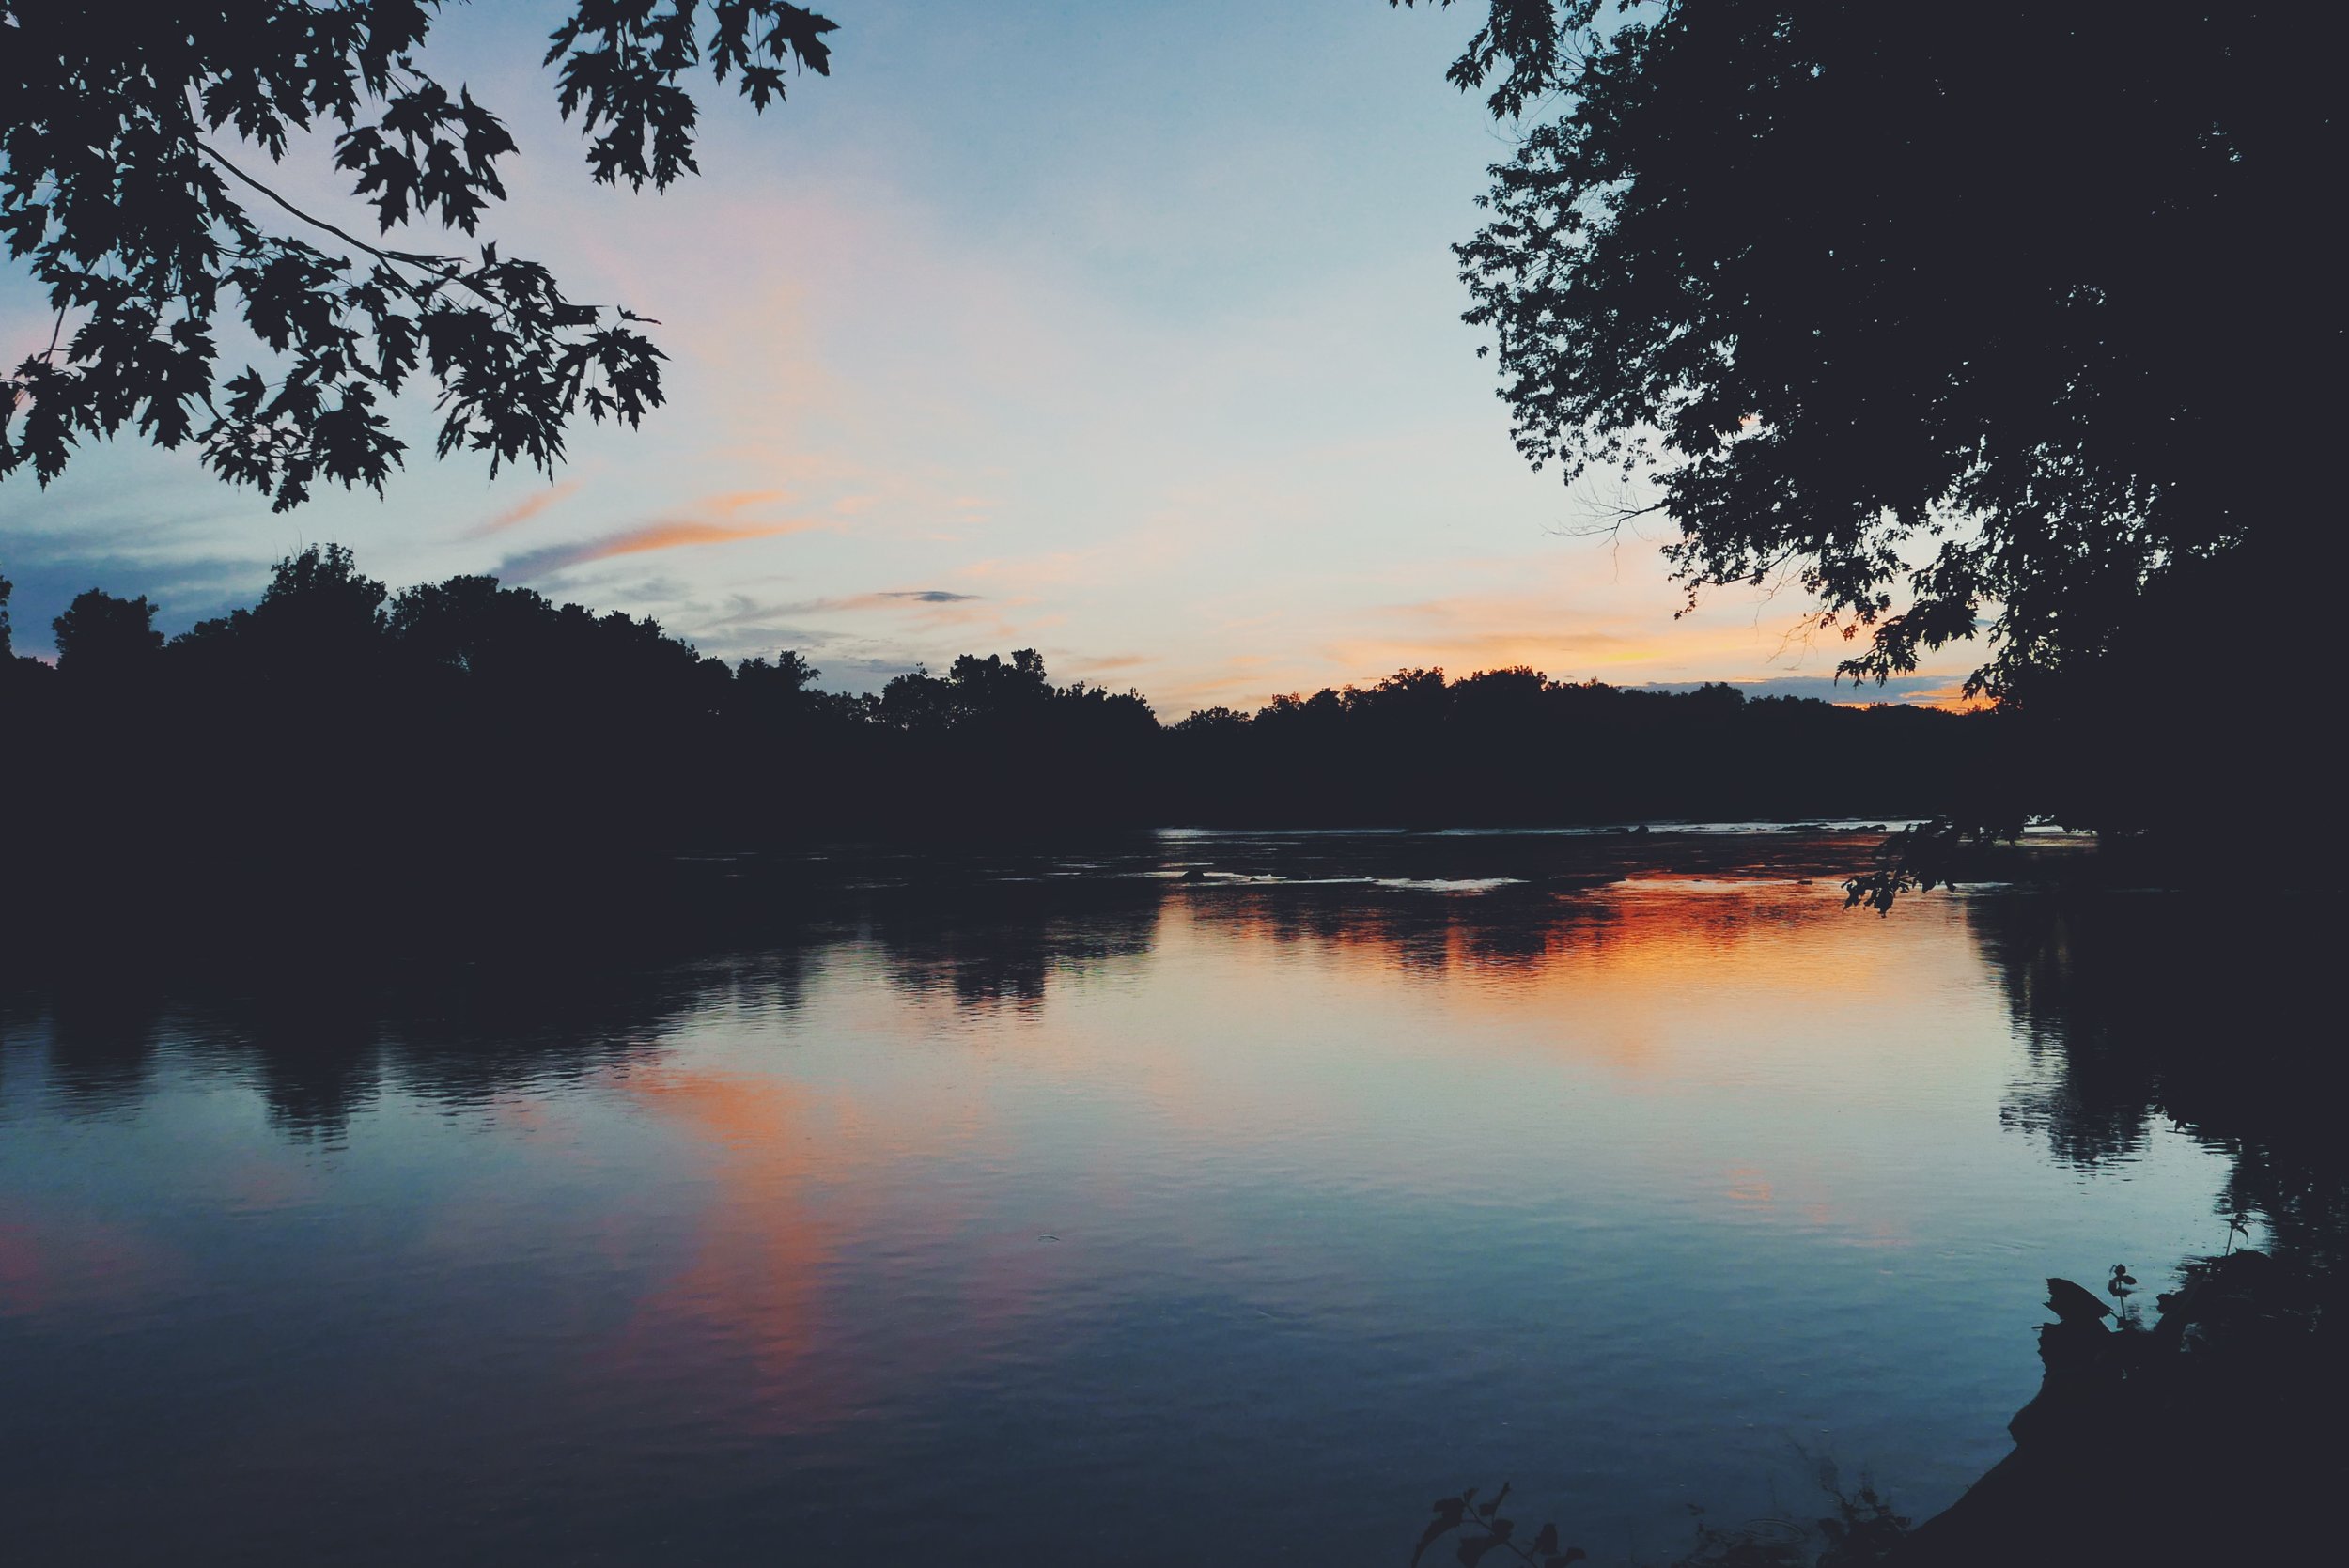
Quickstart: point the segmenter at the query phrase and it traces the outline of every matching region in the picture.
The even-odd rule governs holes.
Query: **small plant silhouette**
[[[1807,1523],[1793,1517],[1766,1517],[1727,1529],[1706,1523],[1703,1507],[1689,1504],[1695,1541],[1668,1568],[1866,1568],[1888,1560],[1913,1523],[1896,1513],[1864,1474],[1854,1493],[1844,1493],[1833,1460],[1796,1446],[1796,1452],[1821,1489],[1833,1499],[1834,1514]],[[1438,1500],[1409,1561],[1417,1568],[1436,1543],[1457,1531],[1454,1557],[1465,1568],[1474,1568],[1499,1552],[1535,1568],[1563,1568],[1592,1560],[1580,1545],[1562,1545],[1556,1525],[1545,1523],[1529,1543],[1517,1540],[1515,1521],[1500,1514],[1514,1484],[1506,1482],[1491,1498],[1479,1504],[1476,1487]]]
[[[1482,1505],[1475,1502],[1477,1488],[1470,1487],[1457,1496],[1438,1498],[1432,1506],[1434,1515],[1412,1554],[1411,1564],[1416,1568],[1430,1546],[1453,1530],[1463,1532],[1455,1549],[1456,1560],[1467,1568],[1473,1568],[1497,1548],[1505,1550],[1522,1561],[1542,1568],[1561,1568],[1588,1560],[1588,1553],[1580,1546],[1561,1546],[1556,1524],[1545,1523],[1528,1545],[1515,1541],[1515,1520],[1498,1515],[1514,1484],[1505,1481],[1498,1492]]]
[[[1864,1568],[1886,1561],[1913,1521],[1896,1514],[1864,1475],[1855,1493],[1843,1493],[1833,1460],[1797,1449],[1822,1489],[1834,1499],[1835,1514],[1808,1523],[1790,1517],[1762,1518],[1728,1529],[1706,1523],[1703,1507],[1689,1504],[1696,1540],[1669,1568]],[[1546,1522],[1529,1543],[1517,1540],[1515,1521],[1499,1514],[1513,1487],[1506,1482],[1491,1498],[1480,1504],[1472,1486],[1457,1496],[1439,1498],[1409,1560],[1417,1568],[1432,1545],[1457,1531],[1455,1558],[1465,1568],[1474,1568],[1497,1552],[1536,1568],[1563,1568],[1592,1560],[1579,1545],[1562,1545],[1556,1525]]]
[[[2135,1276],[2129,1273],[2124,1264],[2117,1264],[2112,1266],[2106,1287],[2106,1293],[2114,1297],[2118,1308],[2117,1316],[2120,1326],[2124,1328],[2134,1328],[2140,1326],[2138,1308],[2127,1298],[2135,1294],[2139,1283]]]

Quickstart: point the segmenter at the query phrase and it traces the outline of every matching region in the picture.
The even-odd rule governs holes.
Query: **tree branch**
[[[427,270],[444,282],[466,284],[477,293],[483,292],[464,277],[455,258],[384,249],[360,239],[334,225],[301,210],[267,185],[241,170],[225,156],[200,140],[191,140],[197,151],[241,182],[260,193],[291,215],[386,262],[404,263]]]

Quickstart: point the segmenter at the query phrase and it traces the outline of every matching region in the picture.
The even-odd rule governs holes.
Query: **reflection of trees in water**
[[[726,921],[679,933],[643,921],[596,935],[575,921],[468,962],[446,955],[387,957],[391,945],[345,931],[333,944],[251,941],[239,959],[125,950],[97,961],[21,968],[14,993],[0,992],[0,1036],[11,1048],[43,1038],[46,1079],[69,1114],[102,1114],[136,1106],[165,1040],[196,1070],[235,1074],[255,1084],[279,1126],[303,1136],[332,1138],[387,1086],[453,1108],[590,1076],[651,1054],[688,1019],[713,1009],[791,1011],[827,947],[869,942],[894,988],[971,1012],[1040,1012],[1058,983],[1150,953],[1171,917],[1246,940],[1307,947],[1407,974],[1532,978],[1576,959],[1724,948],[1800,922],[1860,923],[1808,892],[1781,897],[1752,883],[1735,897],[1675,896],[1633,885],[1588,886],[1639,859],[1689,872],[1811,873],[1773,852],[1735,867],[1720,845],[1389,840],[1321,844],[1305,875],[1496,875],[1512,848],[1522,883],[1470,894],[1362,885],[1174,880],[1133,874],[1208,862],[1247,873],[1278,846],[1176,844],[1074,876],[1003,862],[830,895],[801,908],[794,923]],[[2316,922],[2163,896],[2018,897],[1969,898],[1965,919],[2005,988],[2035,1069],[2010,1091],[2005,1115],[2079,1166],[2132,1156],[2165,1113],[2234,1157],[2229,1201],[2271,1221],[2280,1249],[2336,1262],[2349,1226],[2349,1187],[2332,1132],[2315,1028],[2324,1017]]]
[[[1419,890],[1362,890],[1333,895],[1332,890],[1272,885],[1203,890],[1189,898],[1191,918],[1275,944],[1303,944],[1368,959],[1378,967],[1431,976],[1457,972],[1533,977],[1563,962],[1657,946],[1687,951],[1733,944],[1797,922],[1843,918],[1840,909],[1813,899],[1782,903],[1766,884],[1755,884],[1732,896],[1651,897],[1633,885],[1564,890],[1554,881],[1529,883],[1469,894]]]
[[[147,1088],[154,1040],[163,1017],[166,1000],[150,977],[122,976],[114,985],[91,983],[77,977],[58,989],[48,1019],[54,1088],[70,1114],[101,1114],[136,1102]],[[0,1025],[0,1039],[13,1032]]]
[[[824,890],[800,886],[786,917],[759,914],[769,885],[733,877],[688,891],[630,887],[597,903],[572,893],[534,900],[502,927],[460,899],[360,919],[345,908],[265,920],[255,905],[215,931],[158,933],[18,970],[14,991],[0,987],[0,1038],[45,1037],[47,1080],[71,1114],[107,1113],[138,1104],[165,1041],[194,1069],[238,1075],[256,1086],[276,1124],[302,1136],[333,1138],[388,1086],[456,1108],[640,1059],[689,1017],[718,1007],[795,1009],[817,958],[849,939],[873,944],[894,988],[974,1012],[1042,1010],[1055,983],[1153,950],[1170,900],[1191,921],[1250,940],[1308,944],[1404,972],[1535,974],[1563,958],[1657,941],[1730,941],[1773,915],[1766,900],[1647,899],[1593,888],[1637,861],[1718,869],[1728,847],[1663,836],[1634,852],[1624,840],[1329,838],[1312,845],[1293,877],[1462,878],[1517,872],[1525,883],[1466,895],[1363,884],[1176,882],[1168,874],[1206,858],[1245,875],[1269,870],[1287,841],[1147,844],[1084,862],[995,855],[891,857],[835,867]],[[437,947],[416,943],[417,927],[448,924]]]
[[[2111,955],[2095,944],[2080,949],[2074,916],[2037,901],[1993,898],[1970,901],[1966,909],[1968,923],[2006,991],[2035,1076],[2012,1086],[2001,1116],[2007,1124],[2045,1137],[2056,1157],[2081,1168],[2135,1155],[2144,1147],[2159,1095],[2157,1053],[2142,1048],[2142,1032],[2110,1013],[2128,987],[2104,966]]]
[[[57,967],[49,984],[0,991],[0,1044],[44,1039],[46,1080],[70,1115],[131,1110],[148,1092],[165,1044],[196,1071],[235,1075],[257,1088],[276,1126],[299,1136],[333,1140],[388,1086],[453,1110],[485,1105],[502,1094],[562,1084],[650,1057],[690,1018],[714,1011],[788,1012],[801,1006],[811,971],[826,948],[862,930],[885,953],[891,983],[911,993],[942,993],[961,1009],[1041,1008],[1053,978],[1148,950],[1155,943],[1161,885],[1137,879],[894,891],[817,925],[769,926],[754,945],[729,946],[723,927],[659,938],[634,926],[593,941],[573,923],[542,940],[511,941],[474,963],[445,955],[389,958],[375,931],[324,953],[316,944],[279,950],[267,941],[237,962],[214,950],[194,962],[141,947]]]
[[[70,1113],[94,1114],[129,1110],[144,1095],[166,1041],[197,1071],[233,1074],[253,1083],[275,1126],[299,1136],[333,1140],[388,1084],[451,1110],[479,1106],[520,1089],[582,1079],[647,1054],[686,1017],[723,1002],[786,1010],[799,1004],[808,950],[789,945],[681,963],[672,955],[527,947],[478,964],[437,964],[393,970],[306,964],[291,956],[282,965],[166,976],[158,960],[125,953],[105,970],[72,970],[50,989],[0,998],[1,1039],[46,1033],[48,1079]]]
[[[1812,835],[1660,834],[1236,834],[1199,839],[1147,839],[1076,862],[981,855],[878,860],[871,868],[887,883],[858,905],[864,930],[885,954],[893,985],[974,1009],[1043,1007],[1054,978],[1151,951],[1170,907],[1191,923],[1244,939],[1367,957],[1381,968],[1434,975],[1467,970],[1532,975],[1570,955],[1654,943],[1684,947],[1741,941],[1764,928],[1845,918],[1836,905],[1788,884],[1835,877],[1874,843]],[[1684,896],[1618,879],[1657,873],[1746,879],[1733,897]]]
[[[871,935],[884,953],[890,983],[917,997],[944,996],[963,1010],[1039,1013],[1054,977],[1097,969],[1116,959],[1146,954],[1156,945],[1165,885],[1143,877],[983,883],[948,892],[906,889],[877,902],[869,916]]]
[[[1326,851],[1290,880],[1185,882],[1130,873],[1153,867],[1129,864],[1112,877],[938,884],[894,889],[866,908],[865,929],[885,954],[891,983],[912,994],[945,997],[965,1009],[1038,1011],[1055,980],[1152,951],[1171,905],[1190,922],[1229,937],[1366,958],[1378,967],[1433,977],[1459,970],[1534,974],[1568,956],[1659,940],[1680,944],[1735,941],[1765,926],[1800,918],[1838,918],[1841,910],[1806,899],[1798,910],[1763,897],[1648,899],[1565,872],[1531,877],[1519,884],[1470,893],[1340,881],[1362,862]],[[1495,874],[1488,841],[1442,860],[1423,857],[1410,869],[1428,881]],[[1243,872],[1262,869],[1252,861],[1236,857]]]
[[[1606,907],[1585,901],[1568,902],[1540,889],[1501,889],[1468,896],[1423,892],[1331,893],[1328,889],[1265,887],[1205,890],[1189,901],[1193,920],[1279,945],[1302,945],[1370,958],[1381,967],[1434,976],[1462,967],[1534,971],[1554,959],[1560,945],[1593,922],[1610,918]]]
[[[2001,980],[2033,1060],[2034,1076],[2011,1090],[2005,1113],[2011,1123],[2045,1136],[2058,1157],[2086,1167],[2139,1152],[2159,1114],[2235,1158],[2225,1203],[2267,1219],[2279,1251],[2326,1269],[2339,1265],[2349,1228],[2349,1173],[2339,1140],[2330,1039],[2338,1032],[2322,924],[2306,909],[2167,894],[2111,893],[2094,897],[1982,897],[1968,902],[1967,921]]]

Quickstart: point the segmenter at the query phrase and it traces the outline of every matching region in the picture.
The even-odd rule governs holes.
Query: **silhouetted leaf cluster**
[[[1614,519],[1660,512],[1682,531],[1670,554],[1689,587],[1796,578],[1824,602],[1824,621],[1865,642],[1845,669],[1881,677],[1986,624],[1993,648],[1975,684],[2017,698],[2130,663],[2129,644],[2275,617],[2332,501],[2324,356],[2306,350],[2344,330],[2320,200],[2341,163],[2333,17],[2322,6],[2159,4],[1968,7],[1960,23],[1934,9],[1836,0],[1731,0],[1616,7],[1597,0],[1496,0],[1451,77],[1516,121],[1517,150],[1493,169],[1486,224],[1457,253],[1475,302],[1466,319],[1491,332],[1520,450],[1536,465],[1628,484]]]
[[[44,485],[62,472],[81,440],[130,431],[166,448],[194,442],[214,472],[294,506],[320,481],[381,489],[405,450],[381,410],[384,399],[417,379],[430,382],[443,416],[436,447],[550,467],[563,457],[565,427],[576,413],[635,424],[662,399],[658,351],[628,309],[571,302],[545,266],[481,245],[471,258],[373,243],[292,205],[251,172],[323,134],[381,235],[427,218],[473,236],[488,205],[506,196],[500,163],[516,146],[492,112],[429,77],[417,58],[438,8],[420,0],[246,0],[150,19],[105,7],[0,1],[0,237],[44,287],[55,317],[52,340],[0,380],[0,476],[28,467]],[[829,72],[828,20],[782,0],[582,1],[552,39],[562,113],[583,123],[597,180],[661,187],[693,168],[694,104],[681,81],[702,64],[761,108],[781,95],[786,68]],[[233,320],[275,359],[225,371],[220,332]],[[313,238],[279,232],[290,219]]]
[[[2019,820],[1985,824],[1940,815],[1896,831],[1881,845],[1874,865],[1845,880],[1846,908],[1864,906],[1887,915],[1902,894],[1957,884],[1983,867],[1984,853],[1999,843],[2014,844],[2024,829]]]

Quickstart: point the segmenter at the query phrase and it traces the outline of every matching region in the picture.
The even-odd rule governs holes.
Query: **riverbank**
[[[2041,1392],[2013,1421],[2016,1448],[1945,1512],[1922,1523],[1884,1560],[1889,1568],[1969,1568],[1992,1562],[2021,1568],[2125,1560],[2279,1564],[2323,1561],[2340,1550],[2339,1498],[2349,1468],[2340,1421],[2345,1371],[2340,1284],[2252,1250],[2189,1263],[2152,1327],[2108,1327],[2079,1316],[2041,1329],[2046,1377]]]

